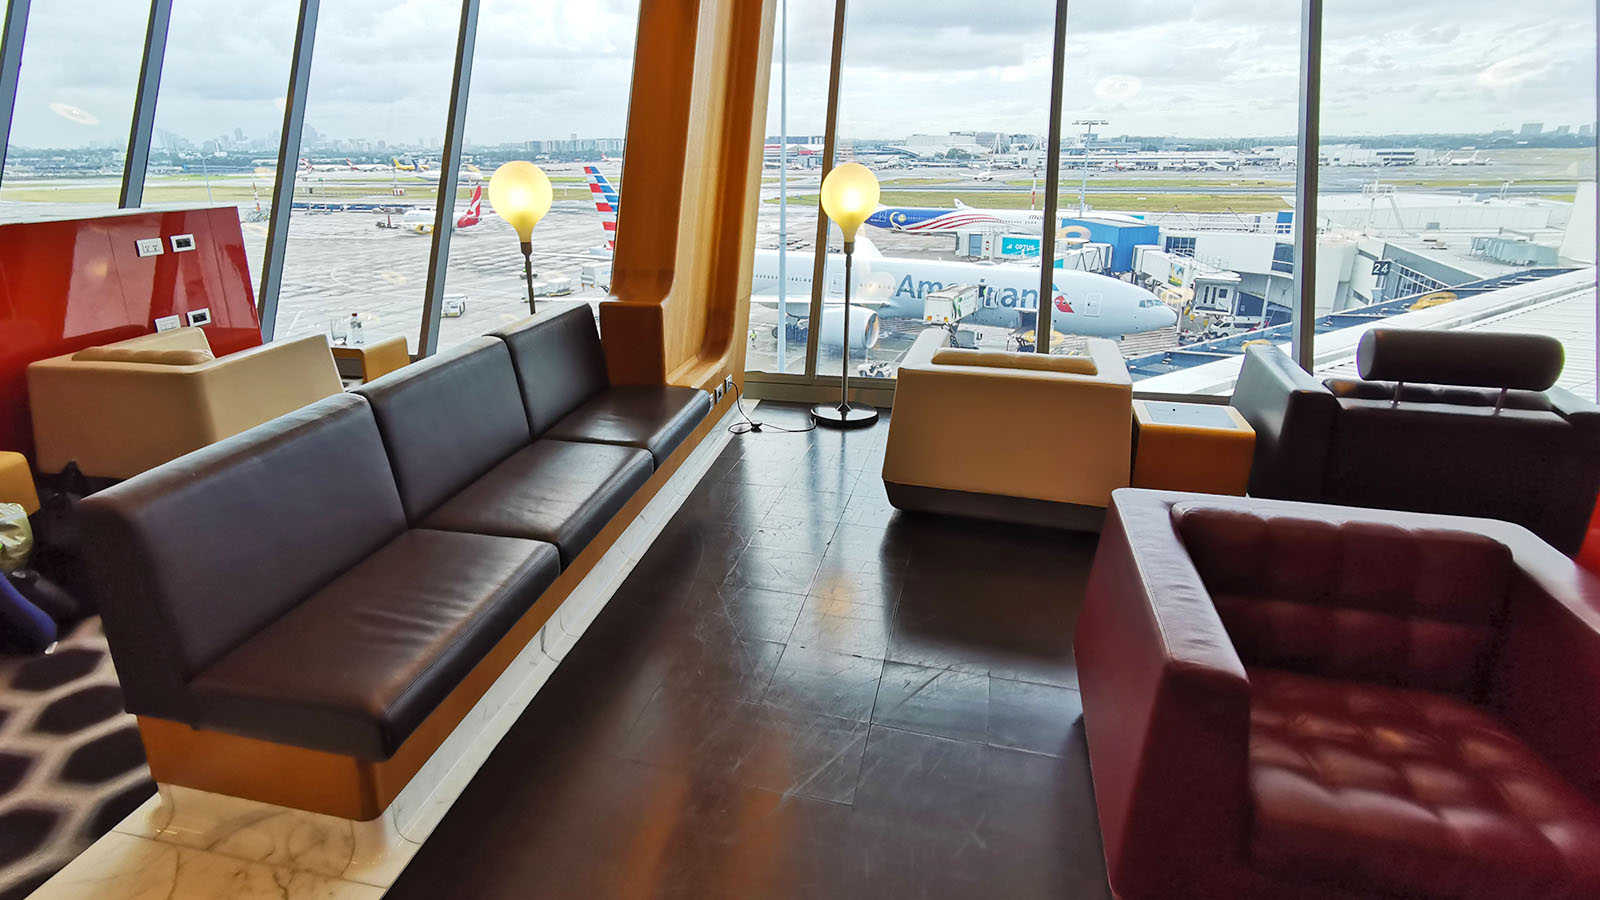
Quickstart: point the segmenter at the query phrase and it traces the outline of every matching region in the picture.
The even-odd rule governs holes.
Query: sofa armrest
[[[1525,531],[1523,540],[1511,545],[1520,570],[1511,588],[1501,650],[1490,699],[1504,721],[1592,801],[1600,803],[1600,668],[1600,579]]]
[[[342,391],[343,387],[326,338],[319,334],[292,340],[276,341],[224,357],[196,369],[202,385],[209,443],[228,437]]]
[[[1322,498],[1327,456],[1338,403],[1329,390],[1274,346],[1255,346],[1248,348],[1230,403],[1244,416],[1255,432],[1255,452],[1249,487],[1251,496],[1316,501]]]
[[[1245,670],[1170,520],[1170,501],[1149,492],[1128,488],[1115,493],[1097,551],[1074,641],[1094,785],[1111,885],[1122,898],[1238,896],[1230,885],[1240,867],[1226,865],[1226,860],[1244,860],[1248,812],[1249,688]]]
[[[26,373],[34,433],[36,466],[41,473],[54,474],[74,461],[87,476],[99,478],[128,478],[208,443],[208,423],[193,366],[168,366],[139,363],[73,361],[68,354],[32,363]]]

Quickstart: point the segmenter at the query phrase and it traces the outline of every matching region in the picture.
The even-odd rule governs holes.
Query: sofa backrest
[[[370,401],[390,460],[407,518],[414,523],[530,441],[528,422],[506,343],[493,337],[481,337],[393,372],[354,391]]]
[[[592,311],[586,303],[552,316],[537,316],[492,333],[506,343],[510,350],[532,434],[537,437],[575,409],[607,388],[609,381],[603,349]]]
[[[182,719],[182,683],[402,532],[406,524],[387,457],[371,410],[363,398],[341,393],[194,452],[86,498],[78,507],[91,582],[130,711]]]
[[[1510,551],[1496,540],[1472,533],[1368,522],[1338,522],[1181,502],[1173,507],[1174,524],[1242,660],[1249,665],[1452,693],[1476,699],[1482,697],[1493,662],[1514,568]]]

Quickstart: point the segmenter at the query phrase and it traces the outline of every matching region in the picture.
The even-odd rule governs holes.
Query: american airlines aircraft
[[[865,237],[857,236],[851,288],[851,346],[867,348],[877,344],[883,318],[924,318],[924,301],[930,292],[960,285],[979,286],[982,291],[978,309],[960,323],[1019,329],[1035,326],[1038,312],[1040,273],[1038,266],[1010,263],[982,263],[885,257]],[[1144,289],[1106,276],[1074,270],[1056,269],[1052,279],[1052,330],[1065,334],[1117,337],[1175,326],[1178,312]],[[843,340],[844,255],[829,254],[825,269],[826,288],[822,323],[817,333],[822,346],[839,347]],[[785,293],[793,298],[786,305],[793,315],[806,308],[811,289],[814,255],[809,251],[790,251],[785,262]],[[774,306],[779,284],[777,249],[756,249],[753,267],[753,301]],[[615,214],[620,205],[616,191],[595,166],[585,166],[597,207],[607,224],[608,247],[613,245]]]
[[[986,264],[882,256],[868,241],[859,236],[852,274],[851,346],[871,346],[877,339],[880,318],[923,318],[925,297],[931,292],[960,285],[975,285],[982,289],[978,310],[961,320],[961,324],[995,326],[1016,330],[1035,326],[1038,313],[1040,274],[1036,266],[1012,263]],[[1060,333],[1114,338],[1174,326],[1178,312],[1142,288],[1110,277],[1074,270],[1056,269],[1052,281],[1052,329]],[[825,271],[826,289],[820,340],[824,346],[837,346],[843,341],[843,254],[829,254]],[[753,286],[757,301],[769,306],[778,287],[778,250],[760,249],[755,252]],[[790,251],[786,263],[787,294],[799,298],[809,297],[814,260],[812,251]],[[804,307],[805,299],[787,305]]]

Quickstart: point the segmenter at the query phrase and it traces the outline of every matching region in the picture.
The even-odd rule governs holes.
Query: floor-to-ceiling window
[[[828,85],[833,41],[835,0],[779,0],[767,110],[746,367],[751,370],[794,375],[805,374],[818,206],[817,197],[824,159]]]
[[[101,213],[116,209],[149,9],[149,3],[94,0],[33,0],[30,8],[4,171],[0,179],[0,221],[60,219]]]
[[[1153,16],[1128,16],[1126,5],[1104,0],[1080,0],[1069,5],[1061,114],[1061,167],[1050,351],[1072,353],[1091,337],[1114,339],[1127,359],[1152,359],[1194,343],[1287,322],[1293,311],[1293,247],[1286,227],[1296,186],[1295,151],[1298,140],[1299,5],[1294,3],[1172,6]],[[1198,387],[1179,383],[1168,390],[1188,394]]]
[[[1317,332],[1300,353],[1309,368],[1349,368],[1358,325],[1376,316],[1397,327],[1479,327],[1571,333],[1566,384],[1594,395],[1594,290],[1582,288],[1595,246],[1595,8],[1572,0],[1509,10],[1486,1],[1400,5],[1218,3],[1131,15],[1125,4],[1085,0],[1070,3],[1060,59],[1048,47],[1054,3],[1006,6],[1002,13],[939,3],[903,10],[886,0],[845,0],[842,60],[807,83],[814,93],[832,76],[840,83],[837,115],[822,130],[838,136],[837,162],[860,160],[876,170],[885,188],[880,230],[868,226],[868,260],[855,282],[854,322],[874,321],[877,331],[853,328],[851,374],[893,377],[896,362],[933,307],[896,306],[899,295],[976,284],[978,301],[952,331],[955,344],[1074,354],[1090,336],[1117,340],[1140,392],[1228,395],[1245,345],[1266,341],[1293,353],[1296,321]],[[842,369],[838,350],[842,287],[831,266],[822,272],[823,322],[791,321],[783,332],[819,358],[805,380],[821,389]],[[1062,66],[1058,172],[1052,183],[1047,126],[1003,117],[1047,96],[1052,65]],[[1508,284],[1513,278],[1555,291],[1575,285],[1564,306],[1500,292],[1493,316],[1466,316],[1475,305],[1408,318]],[[777,354],[770,313],[757,297],[748,369],[758,395]],[[993,298],[993,286],[1017,267],[1032,267],[1053,242],[1049,287]],[[1303,44],[1302,17],[1325,5],[1325,39]],[[1049,229],[1038,220],[1053,182],[1059,216]],[[897,276],[899,256],[942,278]],[[1303,187],[1317,214],[1298,215],[1296,194]],[[816,196],[802,189],[792,200],[812,212]],[[1366,320],[1333,315],[1360,307]],[[763,228],[757,250],[772,244]]]
[[[279,339],[348,328],[353,314],[360,321],[363,339],[369,342],[395,335],[405,336],[412,351],[417,351],[431,243],[421,225],[432,225],[452,70],[460,0],[407,0],[374,6],[343,3],[323,3],[318,22],[274,337]]]
[[[190,208],[200,206],[237,206],[253,284],[259,283],[283,114],[285,81],[291,55],[298,5],[294,0],[208,0],[203,4],[177,2],[172,10],[142,202],[143,208]]]
[[[975,244],[1036,241],[1043,221],[1033,162],[1047,131],[1055,2],[1027,0],[986,8],[957,3],[928,3],[899,0],[853,0],[847,4],[839,85],[836,163],[854,161],[874,169],[880,178],[882,207],[858,233],[855,251],[848,364],[843,358],[843,263],[837,229],[830,230],[821,322],[812,330],[818,343],[818,374],[836,376],[847,363],[852,377],[891,378],[916,338],[931,326],[926,319],[947,296],[972,308],[957,332],[984,349],[1014,348],[1038,299],[1038,255],[1008,258],[972,252]]]
[[[553,183],[554,205],[533,234],[536,303],[541,310],[551,303],[602,301],[609,289],[639,0],[573,3],[550,0],[481,0],[462,155],[439,341],[441,349],[528,315],[527,286],[516,232],[492,212],[486,196],[488,179],[503,162],[525,158],[541,166]]]
[[[1382,311],[1389,326],[1529,332],[1552,335],[1566,343],[1568,366],[1559,383],[1595,399],[1595,293],[1585,274],[1557,274],[1595,261],[1596,93],[1596,5],[1590,0],[1556,0],[1524,5],[1436,0],[1378,8],[1348,0],[1326,0],[1324,26],[1317,290],[1308,300],[1317,318],[1316,369],[1335,375],[1354,375],[1349,351],[1361,332],[1334,314]],[[1521,282],[1515,291],[1493,289]]]

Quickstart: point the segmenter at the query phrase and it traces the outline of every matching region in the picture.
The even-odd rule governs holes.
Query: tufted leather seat
[[[1319,678],[1276,670],[1251,668],[1249,778],[1252,805],[1251,858],[1258,869],[1357,891],[1425,898],[1483,898],[1538,897],[1554,900],[1600,897],[1600,811],[1483,709],[1439,694]]]
[[[1573,900],[1600,897],[1600,587],[1600,581],[1522,528],[1491,520],[1129,489],[1116,492],[1092,570],[1074,641],[1096,799],[1111,886],[1121,900],[1367,900]]]

